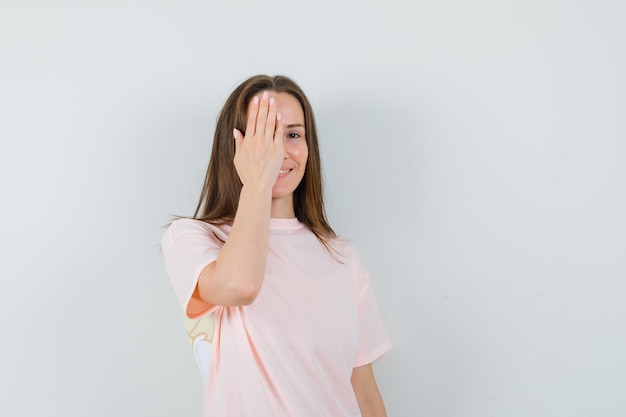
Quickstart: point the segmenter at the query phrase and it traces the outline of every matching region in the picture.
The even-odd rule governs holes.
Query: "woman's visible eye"
[[[296,132],[291,132],[293,133],[290,133],[286,136],[290,139],[295,139],[300,138],[300,134]]]

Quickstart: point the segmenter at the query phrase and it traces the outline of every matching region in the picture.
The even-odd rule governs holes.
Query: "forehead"
[[[293,95],[286,93],[279,93],[274,96],[276,100],[277,110],[282,115],[282,120],[286,125],[293,124],[300,124],[304,125],[304,114],[303,109],[299,101]]]

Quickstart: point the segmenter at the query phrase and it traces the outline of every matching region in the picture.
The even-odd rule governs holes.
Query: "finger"
[[[276,128],[277,110],[276,102],[274,97],[270,97],[269,102],[268,114],[265,129],[265,138],[269,141],[273,140]]]
[[[277,113],[276,118],[276,129],[274,135],[274,141],[281,149],[283,146],[284,125],[282,121],[281,122],[282,117],[280,113]]]
[[[250,104],[248,110],[247,124],[246,127],[246,134],[252,136],[255,134],[255,130],[256,120],[259,108],[259,97],[255,95]]]
[[[236,154],[239,150],[243,142],[244,137],[243,135],[238,129],[234,128],[233,130],[233,134],[235,142],[235,152]]]
[[[269,103],[269,95],[268,91],[264,91],[261,100],[260,99],[258,114],[256,120],[255,136],[264,137],[265,133],[266,124],[268,115]]]

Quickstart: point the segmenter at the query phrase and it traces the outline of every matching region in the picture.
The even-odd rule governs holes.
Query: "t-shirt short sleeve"
[[[216,227],[198,220],[188,219],[180,219],[173,222],[164,233],[161,244],[167,271],[179,302],[186,315],[190,318],[197,318],[208,314],[214,310],[215,306],[204,302],[194,294],[200,273],[207,265],[216,260],[223,243],[215,235]]]
[[[359,289],[357,335],[357,352],[354,367],[362,366],[373,362],[391,349],[391,342],[387,333],[381,316],[378,307],[370,280],[369,275],[361,261],[356,254],[356,271],[359,282]]]

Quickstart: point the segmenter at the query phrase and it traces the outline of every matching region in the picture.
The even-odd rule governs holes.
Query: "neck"
[[[293,197],[294,196],[290,195],[285,197],[272,199],[271,214],[271,218],[295,218],[295,213],[293,203]]]

